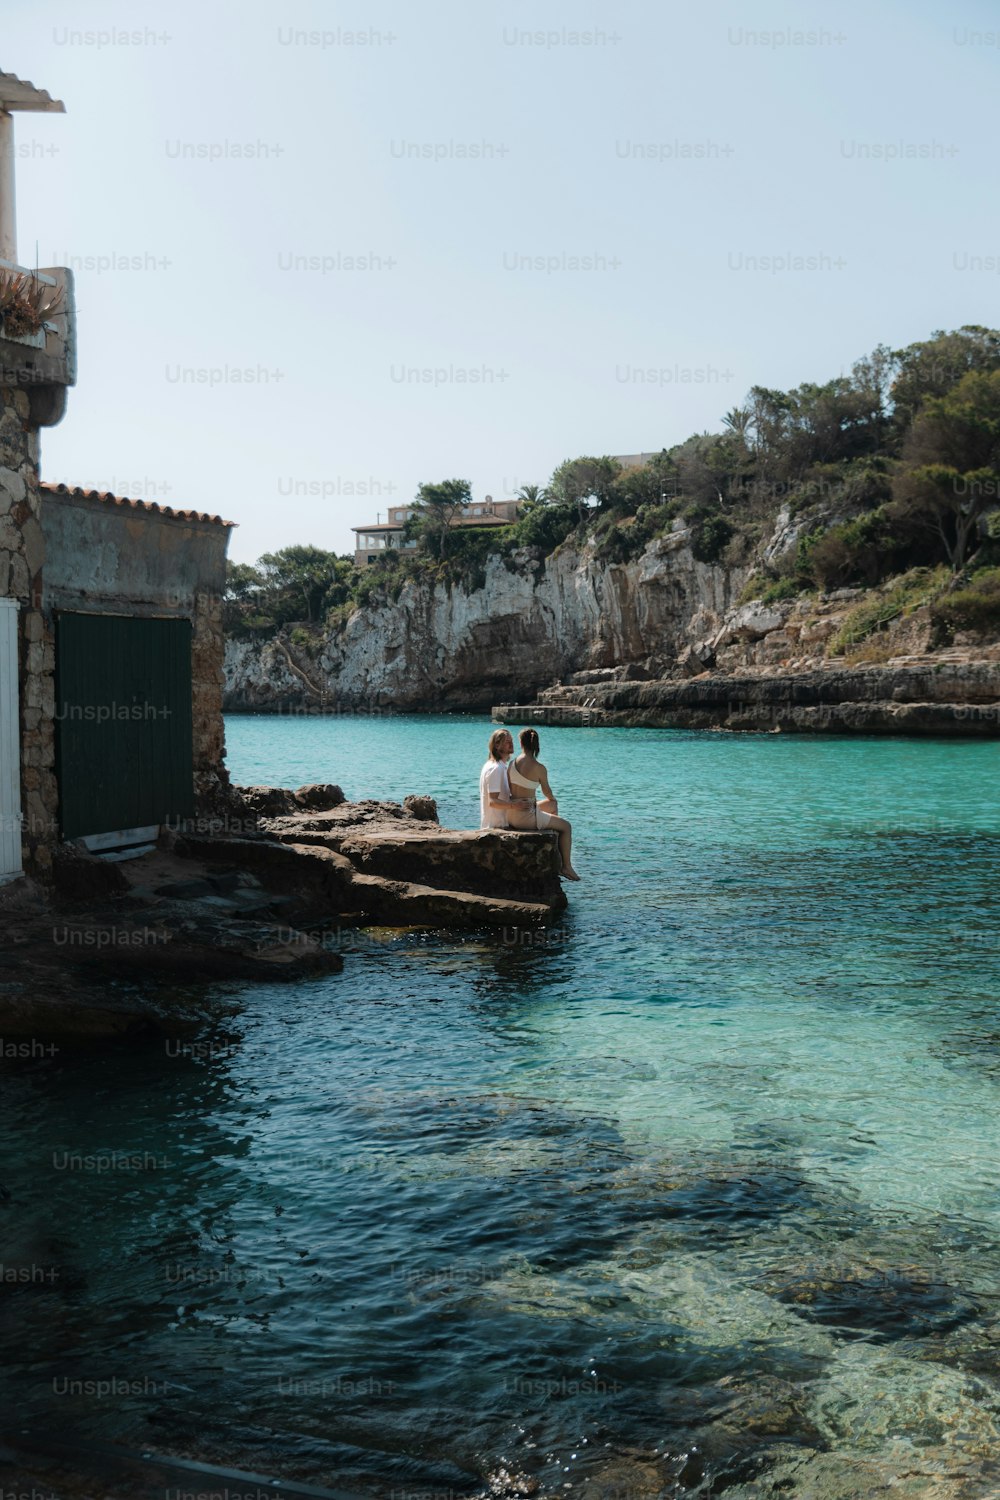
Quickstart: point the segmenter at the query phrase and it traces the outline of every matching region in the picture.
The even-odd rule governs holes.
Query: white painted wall
[[[16,877],[21,871],[18,657],[17,652],[18,618],[16,601],[0,597],[0,883]]]

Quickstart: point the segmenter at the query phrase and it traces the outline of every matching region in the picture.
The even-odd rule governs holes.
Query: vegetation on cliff
[[[883,345],[825,384],[805,383],[787,392],[758,386],[722,417],[719,432],[696,434],[660,452],[643,467],[626,469],[607,456],[584,456],[561,463],[545,488],[525,486],[518,522],[488,531],[450,528],[450,520],[471,497],[469,482],[456,479],[421,485],[406,535],[419,543],[414,551],[387,551],[366,569],[315,546],[294,546],[262,557],[256,566],[232,564],[226,603],[226,626],[232,635],[270,634],[282,626],[333,628],[374,597],[393,599],[408,579],[480,585],[489,556],[500,555],[511,568],[536,567],[563,544],[588,542],[609,565],[633,559],[658,535],[683,528],[699,561],[754,568],[747,595],[771,602],[812,589],[827,590],[846,585],[872,587],[898,575],[933,576],[936,617],[953,628],[1000,628],[1000,332],[972,325],[894,351]],[[776,529],[782,544],[763,551]]]

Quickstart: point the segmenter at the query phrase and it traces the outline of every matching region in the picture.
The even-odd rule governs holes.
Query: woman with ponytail
[[[549,784],[546,768],[537,758],[540,746],[538,732],[532,728],[520,731],[521,754],[508,765],[508,773],[512,797],[528,800],[528,807],[512,806],[507,810],[508,828],[521,831],[537,831],[549,829],[558,832],[563,878],[574,881],[581,879],[573,868],[571,856],[572,836],[571,823],[558,815],[558,804]],[[543,793],[541,799],[536,798],[539,790]]]

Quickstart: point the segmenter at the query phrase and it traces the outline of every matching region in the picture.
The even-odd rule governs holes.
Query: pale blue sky
[[[654,449],[709,427],[755,383],[781,387],[832,377],[881,341],[897,346],[966,322],[998,324],[1000,250],[996,187],[1000,19],[985,3],[690,5],[513,0],[505,7],[444,3],[205,3],[81,5],[5,0],[3,66],[64,99],[68,115],[17,118],[20,261],[76,265],[81,373],[62,424],[43,435],[43,475],[222,513],[239,522],[231,553],[242,561],[294,541],[347,550],[351,526],[412,495],[419,482],[460,475],[496,498],[546,477],[568,455]],[[813,256],[811,269],[763,268],[761,257]]]

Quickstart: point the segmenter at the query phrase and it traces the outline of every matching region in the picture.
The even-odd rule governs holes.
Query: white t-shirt
[[[509,799],[510,793],[506,765],[502,762],[488,760],[483,767],[480,775],[481,829],[496,828],[506,829],[508,825],[505,808],[490,805],[490,792],[500,793]]]

